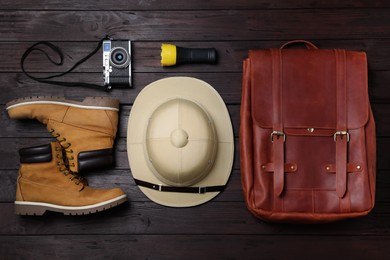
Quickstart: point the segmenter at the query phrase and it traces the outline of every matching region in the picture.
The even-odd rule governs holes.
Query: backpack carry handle
[[[307,49],[311,49],[314,50],[319,48],[312,43],[308,41],[304,40],[294,40],[292,41],[287,42],[280,47],[280,49],[283,49],[290,45],[298,43],[302,43],[305,44],[305,45]]]

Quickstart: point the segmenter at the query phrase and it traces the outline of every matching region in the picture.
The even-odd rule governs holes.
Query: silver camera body
[[[127,40],[112,40],[108,39],[103,41],[103,66],[104,86],[108,89],[115,87],[130,88],[132,87],[131,56],[131,41]]]

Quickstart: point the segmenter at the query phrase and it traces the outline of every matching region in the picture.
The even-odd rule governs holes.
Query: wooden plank
[[[222,234],[227,235],[231,234],[264,235],[283,235],[287,236],[300,235],[313,235],[320,234],[324,236],[339,235],[339,236],[363,234],[367,236],[372,236],[389,233],[388,219],[390,215],[390,203],[377,203],[376,208],[367,216],[324,225],[280,225],[264,222],[254,217],[247,209],[244,202],[216,202],[212,201],[196,207],[182,208],[165,207],[152,202],[133,202],[130,197],[129,203],[96,214],[81,216],[66,216],[55,213],[49,213],[42,216],[19,216],[14,214],[14,203],[0,203],[0,208],[2,213],[0,217],[1,221],[0,237],[11,235],[24,235],[28,236],[41,235],[70,235],[79,236],[87,234],[92,234],[96,235],[103,234],[107,235],[120,234],[128,235],[157,234],[173,235],[178,234],[210,234],[215,235]]]
[[[389,103],[384,103],[382,104],[373,104],[371,105],[375,121],[376,127],[376,131],[377,137],[389,137],[390,135],[390,108]]]
[[[1,116],[0,121],[4,127],[0,128],[0,137],[10,137],[21,138],[28,137],[32,138],[41,137],[51,137],[47,130],[45,126],[36,120],[14,120],[10,119],[5,108],[2,104],[0,107],[0,114]],[[125,138],[127,135],[128,120],[130,112],[131,106],[123,105],[120,107],[119,118],[118,131],[117,136]],[[240,105],[227,105],[228,110],[232,121],[234,134],[237,139],[239,135],[239,121]]]
[[[139,189],[134,182],[130,169],[120,170],[115,170],[107,167],[106,169],[96,170],[81,175],[87,179],[90,186],[96,188],[107,188],[118,187],[124,190],[129,197],[131,203],[136,202],[148,202],[149,200]],[[243,202],[244,200],[241,182],[241,177],[239,169],[232,170],[232,172],[225,190],[212,201],[221,202]],[[0,189],[0,202],[12,202],[15,200],[16,186],[16,182],[18,174],[18,169],[13,170],[0,170],[0,183],[2,183],[2,189]],[[390,171],[379,170],[377,171],[376,192],[376,202],[390,202],[390,195],[388,191],[390,188]]]
[[[23,74],[3,73],[0,78],[0,90],[2,94],[0,97],[0,104],[4,104],[16,98],[40,95],[47,96],[64,96],[69,99],[77,101],[82,101],[85,97],[92,96],[102,96],[115,98],[119,99],[122,105],[131,105],[139,93],[144,87],[152,82],[168,77],[194,77],[206,82],[215,88],[227,104],[239,104],[241,100],[241,83],[242,73],[199,73],[195,72],[191,73],[173,73],[137,73],[133,74],[133,81],[134,87],[130,89],[117,88],[107,93],[103,88],[99,89],[76,87],[65,87],[48,84],[39,83],[28,78]],[[67,82],[84,82],[103,85],[102,73],[72,73],[60,79]]]
[[[142,202],[149,201],[147,197],[144,196],[134,182],[130,169],[126,170],[115,170],[108,168],[104,169],[92,171],[88,173],[84,173],[83,176],[87,179],[90,186],[96,188],[103,188],[120,187],[127,193],[132,202]],[[241,184],[241,176],[239,170],[235,169],[232,172],[227,186],[223,193],[221,193],[214,201],[227,202],[232,202],[243,201],[243,194]],[[0,201],[5,202],[13,202],[15,198],[16,186],[16,179],[18,175],[18,169],[14,170],[1,170],[0,181],[4,184],[3,187],[0,191]],[[376,184],[377,188],[376,197],[376,202],[386,202],[390,201],[390,194],[387,192],[390,188],[390,174],[388,170],[379,170],[377,173],[377,180]]]
[[[218,65],[194,64],[188,64],[180,66],[170,67],[163,67],[160,65],[161,57],[161,45],[164,41],[148,42],[150,41],[139,41],[133,42],[132,46],[133,54],[132,58],[133,64],[132,68],[134,73],[142,72],[161,73],[226,72],[233,72],[242,73],[242,61],[248,56],[248,51],[252,49],[259,49],[278,48],[287,40],[267,41],[225,41],[219,42],[211,41],[203,42],[194,40],[186,42],[168,42],[179,46],[191,48],[215,48],[218,53]],[[367,53],[369,66],[370,70],[379,71],[387,70],[390,66],[390,40],[384,39],[330,40],[320,40],[316,39],[312,42],[322,49],[330,49],[339,48],[356,51],[363,51]],[[71,41],[67,42],[55,42],[53,43],[61,49],[64,54],[64,66],[56,66],[50,63],[42,53],[35,52],[31,53],[25,64],[27,71],[32,72],[63,72],[70,68],[75,62],[88,55],[97,45],[98,41],[94,42],[78,42]],[[0,53],[3,53],[4,59],[0,65],[0,72],[21,72],[20,59],[29,46],[35,43],[34,40],[31,42],[0,42]],[[100,51],[75,70],[75,72],[92,72],[101,73],[102,63],[102,56]],[[58,56],[43,46],[39,46],[45,49],[51,55],[53,59],[57,60]]]
[[[7,160],[0,160],[0,169],[9,170],[18,169],[19,165],[19,157],[17,153],[18,150],[25,147],[30,147],[34,146],[48,143],[54,140],[51,138],[2,138],[2,145],[0,149],[0,158],[7,158]],[[388,159],[388,148],[390,145],[390,138],[384,137],[377,138],[377,170],[390,170],[390,163]],[[116,164],[114,168],[118,170],[123,169],[128,169],[129,167],[127,153],[127,147],[125,138],[117,138],[115,144],[114,144]],[[238,138],[235,138],[235,149],[234,162],[233,169],[240,169],[239,150],[239,142]]]
[[[0,128],[0,137],[8,137],[23,138],[28,137],[32,138],[39,137],[47,137],[52,136],[44,129],[46,129],[42,124],[35,120],[14,120],[10,119],[5,108],[5,105],[0,105],[0,122],[4,127]],[[390,104],[384,103],[385,104],[378,103],[380,104],[374,103],[372,107],[374,118],[376,121],[376,131],[377,137],[390,137]],[[122,105],[119,114],[119,120],[117,136],[123,138],[127,136],[128,119],[131,111],[131,106],[126,105]],[[240,113],[240,105],[234,105],[227,105],[233,127],[233,131],[236,138],[239,137]],[[122,101],[125,98],[119,97]],[[127,101],[132,101],[129,97]]]
[[[21,73],[2,73],[0,79],[0,90],[2,94],[0,97],[0,105],[3,105],[12,100],[17,98],[38,95],[53,96],[64,96],[70,99],[82,101],[86,96],[108,96],[119,99],[122,105],[131,105],[141,90],[147,85],[154,81],[168,77],[182,76],[183,77],[194,77],[205,81],[214,87],[222,97],[227,104],[239,104],[241,100],[241,95],[242,73],[215,73],[193,72],[182,73],[175,70],[161,73],[133,73],[133,88],[129,89],[123,89],[117,88],[107,93],[104,89],[96,89],[77,87],[65,87],[41,83],[31,80]],[[390,82],[390,70],[386,71],[369,71],[369,95],[372,103],[376,103],[387,104],[390,99],[390,90],[387,83]],[[60,79],[66,82],[80,82],[91,83],[103,85],[102,73],[72,73]]]
[[[0,169],[17,169],[19,164],[19,158],[17,154],[17,151],[22,148],[27,147],[48,143],[54,140],[51,138],[2,138],[2,146],[0,149],[0,156],[3,158],[7,158],[7,160],[0,160]],[[390,170],[390,163],[388,159],[388,148],[390,144],[390,138],[384,137],[378,137],[377,140],[377,170]],[[115,169],[128,169],[127,147],[125,138],[117,138],[115,144],[114,144],[116,164]],[[240,165],[239,160],[239,140],[235,137],[235,150],[234,169],[239,169]],[[12,149],[8,148],[12,147]]]
[[[248,0],[235,1],[217,0],[178,1],[151,0],[135,1],[120,0],[112,1],[99,1],[87,0],[83,1],[71,0],[65,2],[57,0],[4,0],[1,5],[0,10],[12,10],[16,9],[23,10],[70,10],[74,11],[85,10],[126,10],[130,11],[139,10],[176,10],[180,11],[185,10],[207,10],[220,9],[224,10],[231,9],[277,9],[284,8],[288,9],[311,8],[355,8],[390,7],[388,1],[384,0],[377,1],[367,0],[347,0],[341,1],[333,0],[323,1],[301,0],[297,2],[293,1],[285,0],[274,1],[270,0],[260,0],[256,1]]]
[[[56,140],[53,138],[2,138],[2,145],[0,148],[0,158],[7,158],[7,160],[0,160],[0,169],[7,170],[13,170],[18,169],[19,165],[19,159],[18,150],[22,148],[35,146],[49,143]],[[115,152],[114,156],[116,161],[115,166],[111,167],[111,169],[121,170],[125,169],[129,169],[129,165],[128,161],[126,139],[124,138],[117,138],[114,145]],[[239,139],[235,138],[235,151],[233,169],[239,169],[239,151],[238,140]]]
[[[75,236],[71,235],[41,236],[0,236],[0,251],[6,259],[22,258],[33,259],[50,259],[54,257],[64,259],[102,259],[106,258],[115,259],[200,259],[204,258],[211,259],[285,259],[286,255],[290,259],[316,259],[320,260],[337,259],[353,259],[360,260],[373,259],[382,260],[387,259],[390,252],[389,245],[390,237],[364,236],[282,236],[277,234],[273,236],[233,235],[174,235],[170,236],[156,234],[158,235],[95,235]]]
[[[130,169],[122,170],[116,170],[109,168],[91,171],[81,175],[88,180],[89,186],[100,189],[118,187],[125,191],[131,202],[146,202],[150,201],[140,190],[134,181]],[[244,201],[241,183],[241,178],[239,170],[233,170],[230,176],[228,184],[225,190],[218,196],[213,201],[228,202],[242,202]],[[16,182],[18,175],[18,169],[13,170],[1,170],[0,181],[3,185],[3,187],[0,191],[0,202],[12,202],[15,200],[16,186]],[[388,173],[386,177],[390,178]]]
[[[119,39],[129,38],[135,41],[194,41],[212,41],[298,39],[304,38],[321,39],[349,39],[390,38],[390,13],[385,7],[376,9],[339,9],[249,10],[189,11],[147,11],[79,11],[75,12],[57,11],[27,11],[13,10],[0,12],[2,33],[0,37],[0,41],[37,41],[41,40],[62,41],[70,39],[74,41],[95,41],[107,34]],[[13,26],[9,26],[9,21],[13,21]],[[197,21],[186,23],[182,21]]]

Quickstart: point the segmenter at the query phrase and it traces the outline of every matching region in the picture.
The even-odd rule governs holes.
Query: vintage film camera
[[[127,40],[114,40],[108,39],[103,41],[103,66],[104,86],[109,89],[116,87],[132,88],[131,58],[131,41]]]

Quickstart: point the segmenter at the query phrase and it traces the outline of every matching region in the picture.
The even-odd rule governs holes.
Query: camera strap
[[[24,74],[30,78],[36,81],[43,83],[72,87],[86,87],[100,89],[106,88],[104,89],[108,92],[111,88],[96,84],[79,82],[67,82],[52,80],[51,79],[63,76],[71,72],[81,64],[83,63],[91,57],[98,52],[101,47],[104,40],[109,39],[108,35],[106,37],[99,41],[99,42],[95,49],[89,54],[80,60],[75,63],[71,68],[64,72],[57,74],[45,77],[37,77],[33,76],[26,71],[24,64],[26,59],[32,52],[37,51],[43,53],[51,63],[57,66],[63,65],[64,56],[63,53],[59,47],[49,42],[45,41],[40,41],[34,44],[26,50],[21,59],[21,68]],[[58,62],[52,59],[48,53],[44,50],[38,47],[42,45],[49,48],[59,56],[59,60]]]

